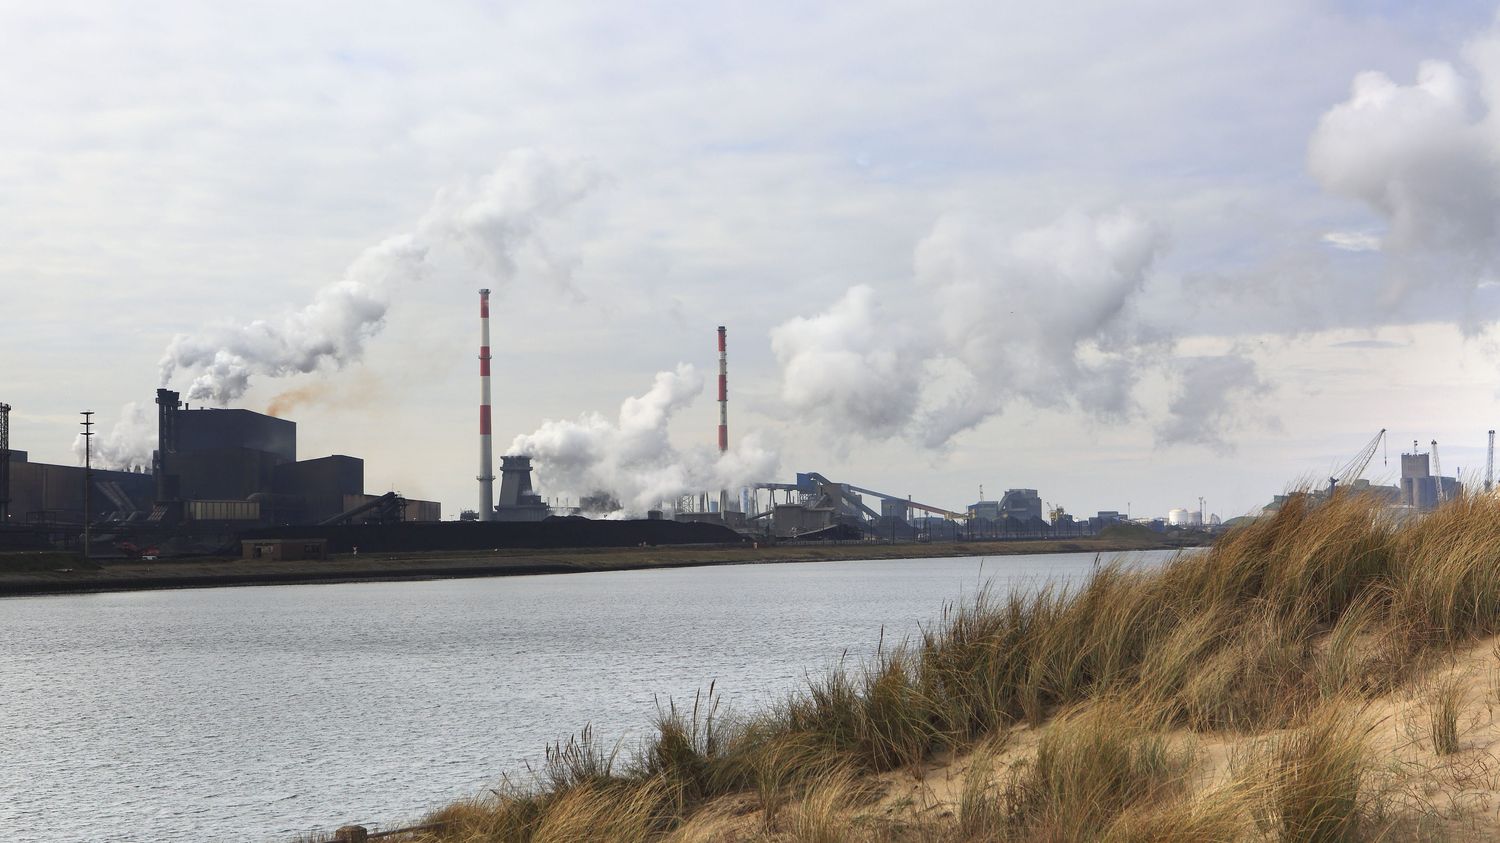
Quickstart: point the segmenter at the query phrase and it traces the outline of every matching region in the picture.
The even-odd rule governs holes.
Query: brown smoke
[[[380,379],[366,370],[340,372],[337,378],[324,379],[283,391],[272,398],[266,411],[271,416],[282,417],[298,408],[313,405],[331,408],[355,409],[370,406],[382,399],[384,386]]]
[[[273,397],[265,412],[272,417],[281,417],[288,412],[300,406],[314,402],[323,396],[324,388],[323,384],[310,384],[305,386],[288,389]]]

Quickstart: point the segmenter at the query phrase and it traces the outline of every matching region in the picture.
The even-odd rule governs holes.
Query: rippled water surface
[[[999,590],[1087,575],[1093,554],[1064,555],[810,563],[438,581],[187,590],[0,600],[0,838],[9,841],[269,841],[349,822],[390,825],[524,771],[546,745],[591,722],[598,734],[631,747],[661,700],[687,700],[712,680],[734,709],[754,708],[794,690],[805,675],[872,652],[883,630],[888,642],[938,618],[944,602],[973,597],[982,581]],[[1165,554],[1140,554],[1150,564]]]

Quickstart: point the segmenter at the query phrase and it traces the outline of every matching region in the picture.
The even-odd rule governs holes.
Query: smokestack
[[[158,504],[176,500],[179,496],[179,483],[175,472],[177,467],[175,457],[177,446],[177,415],[180,405],[180,393],[167,389],[158,389],[155,394],[158,407],[158,442],[154,468],[156,483],[156,500]]]
[[[480,498],[479,521],[493,521],[495,517],[494,507],[492,438],[491,421],[489,300],[490,289],[480,289],[481,340],[480,355],[481,400],[479,421],[480,431],[480,473],[477,478],[480,484]]]
[[[718,430],[718,446],[722,457],[728,450],[727,415],[727,372],[726,327],[721,325],[717,328],[719,358],[718,397],[720,408],[720,420]],[[728,511],[728,490],[720,490],[719,510],[722,518]]]
[[[9,421],[10,405],[0,402],[0,526],[4,526],[9,520],[10,481]]]

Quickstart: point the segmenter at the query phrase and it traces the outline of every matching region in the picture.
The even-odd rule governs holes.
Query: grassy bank
[[[587,732],[551,750],[539,775],[454,804],[427,818],[442,827],[406,837],[424,843],[592,840],[786,840],[791,841],[1488,839],[1498,832],[1500,726],[1493,714],[1500,692],[1500,504],[1493,499],[1460,500],[1428,518],[1397,524],[1365,501],[1340,496],[1325,505],[1294,498],[1276,515],[1230,533],[1209,550],[1149,571],[1107,564],[1077,590],[987,596],[949,611],[919,639],[886,649],[862,670],[825,675],[771,709],[732,715],[712,695],[663,711],[649,739],[637,747],[608,747]]]
[[[955,543],[782,545],[757,548],[745,546],[678,546],[643,548],[580,549],[342,555],[329,559],[286,562],[215,558],[103,562],[89,566],[72,554],[0,554],[0,597],[31,594],[330,582],[379,581],[548,574],[714,565],[979,555],[988,556],[1067,552],[1110,552],[1170,547],[1193,539],[1171,539],[1144,531],[1121,531],[1096,537],[1050,541],[970,542]]]

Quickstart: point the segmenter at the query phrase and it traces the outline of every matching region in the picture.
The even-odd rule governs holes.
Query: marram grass
[[[1341,493],[1328,501],[1293,495],[1278,513],[1233,530],[1202,553],[1184,554],[1157,568],[1104,563],[1082,586],[980,596],[944,612],[937,625],[856,669],[833,671],[765,710],[735,717],[722,713],[712,690],[688,708],[666,707],[649,739],[628,759],[602,747],[589,731],[551,750],[536,780],[453,804],[428,818],[443,827],[411,837],[424,843],[479,843],[483,841],[894,840],[1347,840],[1390,837],[1394,828],[1444,829],[1450,818],[1412,818],[1412,800],[1387,804],[1388,792],[1370,785],[1381,768],[1370,741],[1377,724],[1369,706],[1408,685],[1449,653],[1500,631],[1500,500],[1464,498],[1425,518],[1396,519],[1369,499]],[[1459,751],[1460,692],[1441,685],[1430,708],[1437,711],[1427,735],[1438,756]],[[930,797],[942,810],[923,810],[916,797],[892,797],[892,781],[926,781],[962,757],[968,765],[949,797]],[[1199,744],[1236,746],[1234,763],[1210,777]]]

